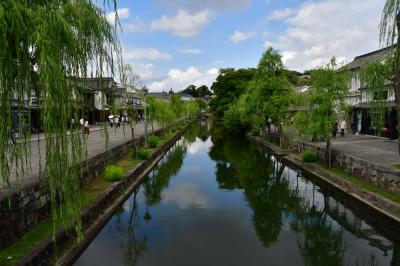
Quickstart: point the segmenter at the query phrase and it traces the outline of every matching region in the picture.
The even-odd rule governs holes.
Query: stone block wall
[[[386,190],[394,192],[400,195],[400,171],[379,164],[375,164],[358,158],[350,155],[344,154],[332,149],[331,152],[332,166],[340,168],[363,180],[368,182],[373,183]],[[325,162],[326,148],[321,147],[308,142],[301,143],[302,150],[306,149],[315,151],[317,154],[319,162]]]
[[[16,189],[7,195],[7,193],[0,194],[0,250],[12,244],[27,232],[34,226],[49,216],[51,212],[49,185],[43,181],[37,181],[30,184],[21,185],[21,187]],[[116,161],[126,154],[134,145],[133,141],[129,141],[111,148],[107,151],[89,158],[80,165],[83,174],[81,176],[81,185],[83,186],[87,184],[92,180],[103,172],[108,164]],[[139,146],[144,144],[144,137],[140,137],[134,142]],[[162,130],[159,130],[154,133],[158,135],[162,134]],[[37,176],[34,180],[38,180]]]

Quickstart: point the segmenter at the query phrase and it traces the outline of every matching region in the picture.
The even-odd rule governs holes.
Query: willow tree
[[[116,11],[116,2],[105,1],[101,4],[93,0],[77,0],[73,1],[61,0],[1,0],[0,5],[0,113],[1,118],[0,129],[0,173],[3,183],[10,186],[10,168],[15,167],[22,169],[27,166],[30,144],[29,121],[16,129],[21,133],[28,132],[28,134],[19,134],[23,139],[14,147],[9,140],[13,130],[13,109],[18,109],[18,114],[24,110],[30,96],[35,95],[39,101],[41,110],[40,115],[45,133],[46,159],[44,171],[39,175],[49,183],[54,222],[58,219],[79,234],[81,230],[79,192],[80,184],[78,163],[82,161],[85,148],[84,139],[78,134],[67,134],[67,132],[78,133],[79,128],[73,125],[78,121],[82,113],[80,104],[83,100],[83,89],[85,85],[80,77],[87,77],[90,72],[98,77],[107,72],[112,74],[120,51],[115,25],[107,20],[105,10],[111,7]]]
[[[252,80],[245,94],[243,94],[237,104],[241,107],[237,110],[243,110],[244,112],[241,117],[242,122],[247,119],[250,124],[262,125],[265,121],[265,118],[271,119],[278,128],[283,139],[284,137],[283,126],[288,117],[288,107],[289,107],[293,90],[287,78],[281,56],[278,52],[271,47],[269,47],[264,53],[261,58],[258,65]]]
[[[397,115],[399,121],[400,115],[400,34],[399,36],[400,28],[400,0],[386,0],[382,15],[380,26],[380,40],[381,46],[394,46],[395,50],[393,58],[392,64],[389,66],[392,72],[392,76],[391,81],[393,85],[395,102]],[[369,88],[380,80],[372,80],[365,80],[374,82],[369,84]],[[400,155],[400,138],[398,141],[398,150]],[[397,126],[398,133],[398,137],[400,137],[400,126]],[[376,73],[374,74],[378,75],[381,73]],[[378,89],[375,86],[374,90]]]
[[[311,71],[311,78],[312,84],[306,96],[308,99],[304,102],[308,104],[303,112],[299,112],[295,117],[295,126],[300,126],[298,129],[298,133],[302,135],[312,136],[315,139],[326,141],[327,150],[326,159],[328,165],[330,166],[331,162],[331,141],[332,133],[335,123],[346,118],[345,112],[346,108],[345,98],[348,94],[349,89],[348,72],[344,69],[339,69],[335,58],[332,58],[330,62],[325,66],[317,68]]]

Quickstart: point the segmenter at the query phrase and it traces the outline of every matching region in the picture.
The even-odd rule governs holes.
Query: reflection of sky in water
[[[123,206],[123,210],[113,217],[90,245],[75,265],[161,265],[165,266],[196,265],[304,265],[304,258],[298,245],[306,239],[303,231],[296,232],[292,226],[299,212],[290,208],[292,202],[277,204],[275,209],[263,208],[276,198],[265,197],[263,190],[249,191],[246,186],[254,186],[252,179],[246,179],[242,188],[230,189],[221,189],[216,175],[217,169],[216,161],[212,160],[209,153],[213,145],[209,137],[205,143],[198,138],[192,144],[188,144],[181,168],[176,176],[171,176],[166,187],[161,191],[161,202],[147,206],[145,184],[137,192],[135,212],[131,212],[134,201],[133,195]],[[297,172],[285,167],[282,176],[282,182],[287,182],[287,188],[275,196],[280,197],[282,193],[295,192],[307,206],[315,206],[315,209],[327,217],[327,222],[335,233],[342,231],[342,240],[345,248],[344,265],[362,265],[373,255],[377,265],[389,265],[392,258],[392,250],[388,251],[386,257],[382,250],[373,246],[367,238],[361,234],[356,234],[344,223],[343,216],[350,222],[360,221],[353,213],[330,197],[329,206],[325,206],[325,200],[320,188],[301,176],[297,177]],[[260,240],[263,234],[270,230],[273,219],[278,213],[282,224],[275,240],[267,241],[265,245]],[[228,154],[239,161],[226,161],[227,169],[234,169],[243,160],[250,158],[251,154]],[[382,243],[392,243],[375,232],[366,223],[362,228],[370,230],[372,236],[380,236]],[[266,176],[257,181],[262,186],[271,179]],[[234,145],[233,152],[241,152],[236,150]],[[236,175],[230,178],[241,178]],[[337,217],[336,208],[340,213]],[[330,266],[329,262],[322,265]],[[252,178],[252,173],[246,174]],[[310,217],[304,221],[311,221]]]
[[[163,197],[163,201],[166,203],[171,203],[175,204],[179,206],[179,208],[186,209],[190,207],[208,208],[210,204],[209,199],[201,190],[199,186],[195,184],[186,182],[188,183],[180,183],[164,192]]]

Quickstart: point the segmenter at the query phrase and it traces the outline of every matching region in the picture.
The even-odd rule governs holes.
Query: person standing
[[[343,119],[340,124],[341,132],[341,136],[344,137],[345,136],[344,133],[345,130],[347,125],[346,126],[346,122],[345,119]]]
[[[90,133],[89,126],[89,122],[87,121],[85,121],[84,128],[84,133],[88,135]]]
[[[332,138],[334,138],[335,139],[337,134],[338,128],[338,122],[335,122],[333,126],[332,133]]]

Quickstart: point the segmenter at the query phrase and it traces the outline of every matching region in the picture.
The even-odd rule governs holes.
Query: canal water
[[[338,265],[400,265],[399,242],[392,236],[384,235],[380,229],[372,226],[368,215],[363,216],[357,206],[330,194],[322,187],[303,176],[301,172],[281,164],[271,155],[251,144],[242,136],[227,134],[222,128],[208,123],[193,127],[162,159],[138,189],[111,219],[74,265],[160,265],[164,266],[195,265],[311,265],[319,266]]]

